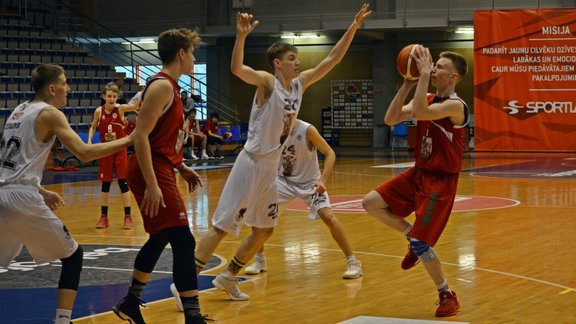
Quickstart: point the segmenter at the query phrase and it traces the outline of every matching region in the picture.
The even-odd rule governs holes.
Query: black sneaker
[[[212,319],[208,318],[208,316],[206,315],[198,314],[194,316],[185,316],[185,324],[203,324],[212,323],[215,321]]]
[[[140,305],[145,306],[143,302],[138,298],[129,292],[128,295],[121,300],[118,304],[113,307],[113,311],[119,318],[132,324],[145,324],[145,322],[140,311]]]

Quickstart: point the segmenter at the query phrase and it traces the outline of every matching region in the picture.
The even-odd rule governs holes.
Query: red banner
[[[475,149],[480,150],[503,151],[576,151],[576,10],[568,9],[535,9],[529,10],[495,11],[477,11],[474,15],[474,113]]]

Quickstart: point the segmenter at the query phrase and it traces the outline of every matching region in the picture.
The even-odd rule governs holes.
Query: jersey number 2
[[[0,159],[0,167],[14,170],[16,167],[16,162],[12,160],[16,155],[20,152],[21,142],[20,138],[16,137],[11,137],[6,143],[3,137],[0,141],[0,153],[5,147],[8,151],[4,160]]]

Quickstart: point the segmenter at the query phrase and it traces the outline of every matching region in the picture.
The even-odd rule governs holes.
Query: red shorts
[[[112,182],[113,178],[113,174],[115,171],[117,179],[126,179],[128,157],[126,148],[113,154],[102,158],[99,161],[99,177],[100,181],[105,182]]]
[[[160,206],[158,214],[154,217],[150,217],[142,214],[145,230],[152,235],[164,229],[184,226],[188,226],[188,220],[185,206],[177,185],[174,169],[168,161],[164,160],[160,161],[153,161],[153,167],[156,178],[163,195],[163,199],[166,207]],[[140,207],[143,200],[146,187],[146,183],[144,179],[135,154],[133,154],[129,160],[128,173],[128,185]]]
[[[431,246],[435,245],[444,229],[450,216],[456,194],[459,174],[443,173],[434,172],[422,169],[410,168],[401,174],[382,184],[375,189],[381,196],[389,207],[392,213],[405,218],[415,211],[416,219],[409,236],[424,242]]]

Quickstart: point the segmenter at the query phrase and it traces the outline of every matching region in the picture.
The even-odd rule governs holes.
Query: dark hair
[[[467,73],[468,69],[467,62],[466,58],[462,55],[458,53],[449,51],[444,51],[446,52],[441,52],[439,56],[442,58],[446,58],[451,60],[453,65],[461,79],[465,77]]]
[[[298,52],[297,48],[293,45],[292,45],[285,43],[273,43],[267,50],[267,58],[272,68],[274,69],[274,60],[283,57],[283,55],[290,51],[297,53]]]
[[[180,94],[186,93],[187,94],[189,93],[185,90],[182,90]]]
[[[197,31],[184,28],[179,29],[171,29],[164,31],[159,35],[158,42],[158,52],[163,64],[168,64],[174,61],[179,50],[182,49],[187,50],[191,47],[198,48],[201,40]]]
[[[189,114],[196,114],[197,112],[198,111],[194,108],[192,108],[191,110],[190,108]]]
[[[60,65],[54,64],[43,64],[38,66],[32,71],[31,76],[31,84],[35,92],[37,93],[41,92],[44,88],[50,84],[56,83],[61,74],[66,74],[64,70]]]
[[[210,114],[210,118],[215,118],[219,119],[219,116],[217,112],[213,112]]]

